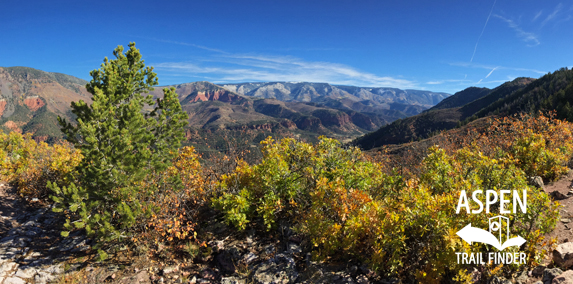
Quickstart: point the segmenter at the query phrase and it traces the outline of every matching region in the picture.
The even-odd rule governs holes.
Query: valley
[[[357,137],[368,133],[396,120],[420,113],[436,104],[450,94],[424,91],[383,88],[366,88],[346,86],[336,86],[324,83],[293,83],[279,82],[234,84],[218,85],[205,81],[158,87],[150,93],[156,98],[162,96],[162,89],[174,87],[181,103],[188,115],[187,144],[202,149],[223,143],[222,137],[240,138],[241,142],[249,144],[256,144],[267,136],[284,137],[295,137],[308,141],[315,141],[322,135],[348,142]],[[91,99],[84,86],[86,81],[67,75],[42,71],[26,67],[0,68],[0,129],[7,132],[29,133],[37,140],[52,142],[62,138],[56,116],[61,116],[69,121],[75,119],[70,112],[70,102],[82,100],[90,103]],[[204,143],[206,136],[210,137],[209,143]]]

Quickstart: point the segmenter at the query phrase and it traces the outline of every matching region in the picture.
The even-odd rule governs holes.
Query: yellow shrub
[[[70,145],[66,143],[51,146],[43,142],[37,143],[29,134],[24,135],[14,132],[7,134],[0,132],[0,164],[2,171],[1,173],[8,181],[17,186],[19,194],[24,197],[33,198],[35,197],[47,201],[51,192],[46,186],[48,181],[54,182],[58,181],[59,184],[66,185],[76,176],[75,169],[80,162],[82,158],[80,151],[75,149]]]
[[[151,199],[144,203],[149,217],[146,221],[142,229],[142,234],[132,238],[135,243],[157,243],[161,242],[175,244],[179,241],[188,240],[194,240],[196,228],[198,220],[199,209],[207,200],[207,194],[204,188],[205,182],[201,166],[198,160],[198,156],[193,147],[184,147],[179,150],[179,155],[174,159],[173,164],[167,171],[167,175],[171,178],[179,177],[183,185],[172,184],[156,190],[154,195]],[[153,184],[143,184],[142,187],[157,186]]]

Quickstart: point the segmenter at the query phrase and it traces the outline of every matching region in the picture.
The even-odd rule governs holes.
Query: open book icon
[[[499,240],[491,233],[485,230],[471,226],[471,223],[466,226],[456,233],[459,236],[465,241],[471,245],[473,241],[491,245],[500,251],[512,246],[520,246],[526,242],[526,240],[519,236],[510,239],[501,244]]]

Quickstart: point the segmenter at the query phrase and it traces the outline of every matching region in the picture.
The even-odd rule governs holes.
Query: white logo
[[[509,218],[501,216],[496,216],[489,219],[489,231],[484,230],[476,227],[472,227],[471,223],[456,233],[459,236],[465,241],[471,245],[473,241],[491,245],[500,251],[512,246],[520,246],[527,241],[520,236],[509,239]],[[506,228],[505,233],[503,229],[504,223]],[[503,240],[505,234],[505,243]]]
[[[487,244],[496,248],[499,252],[489,252],[485,254],[480,252],[456,252],[458,264],[484,264],[489,263],[496,264],[525,264],[527,256],[525,252],[501,252],[507,248],[514,246],[521,246],[527,241],[520,236],[511,238],[509,228],[510,218],[499,215],[489,219],[489,231],[474,227],[469,224],[456,233],[460,237],[466,242],[470,244],[477,242]],[[499,193],[495,190],[474,190],[469,200],[465,190],[461,190],[458,204],[456,208],[456,214],[460,214],[463,210],[468,214],[490,213],[491,207],[498,204],[499,214],[510,214],[512,213],[506,205],[513,201],[513,215],[519,212],[527,213],[527,191],[523,190],[521,196],[518,190],[500,190]],[[473,201],[476,206],[471,206],[469,201]],[[479,195],[484,195],[485,199],[479,197]]]

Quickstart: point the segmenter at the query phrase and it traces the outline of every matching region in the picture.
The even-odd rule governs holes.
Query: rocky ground
[[[304,252],[305,243],[284,225],[272,238],[262,238],[253,231],[238,233],[214,218],[204,225],[209,246],[194,252],[196,261],[188,261],[186,256],[174,258],[167,256],[151,259],[144,253],[137,255],[121,251],[112,256],[112,260],[104,263],[95,262],[89,239],[76,232],[68,238],[62,238],[56,225],[61,221],[48,207],[38,202],[25,202],[18,198],[13,188],[0,182],[0,284],[19,283],[118,283],[126,284],[145,283],[353,283],[400,283],[392,279],[383,279],[365,266],[355,263],[326,264],[311,261],[310,254]],[[562,218],[553,232],[546,237],[557,239],[557,247],[542,265],[519,273],[510,279],[494,278],[484,282],[478,270],[474,270],[474,279],[480,283],[513,283],[524,284],[573,283],[573,263],[573,187],[573,170],[568,175],[556,182],[543,186],[544,190],[562,204],[561,213]]]
[[[33,283],[44,283],[54,281],[67,269],[65,261],[72,257],[77,258],[82,256],[89,248],[89,242],[85,237],[76,235],[64,240],[60,236],[60,232],[54,225],[59,221],[57,216],[47,207],[30,205],[21,201],[15,194],[14,189],[4,184],[0,184],[0,284]]]
[[[303,254],[299,239],[286,229],[279,233],[282,237],[274,240],[258,238],[254,231],[238,234],[216,219],[205,225],[210,240],[207,249],[199,250],[194,262],[188,261],[185,257],[174,259],[150,259],[144,255],[124,254],[120,251],[104,264],[93,261],[94,255],[89,246],[89,240],[78,232],[70,234],[69,238],[61,238],[58,224],[62,220],[46,206],[42,206],[39,202],[25,202],[18,198],[13,187],[0,182],[0,284],[25,283],[119,283],[125,284],[146,283],[319,283],[371,283],[370,279],[383,283],[392,283],[396,281],[383,281],[366,267],[351,263],[326,265],[310,260],[310,254]]]

